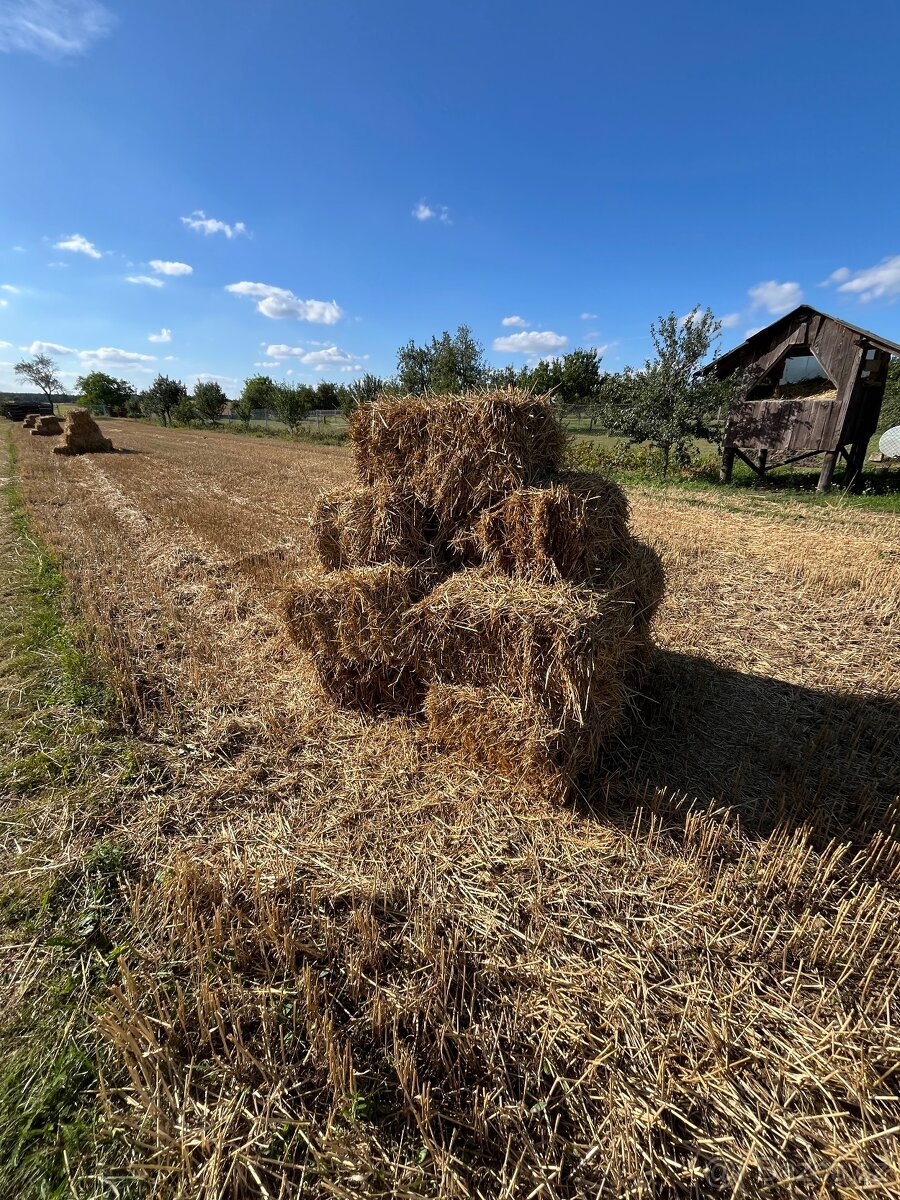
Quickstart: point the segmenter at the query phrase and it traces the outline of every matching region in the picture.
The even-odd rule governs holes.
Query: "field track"
[[[324,705],[304,656],[287,642],[279,616],[280,588],[310,554],[306,517],[316,492],[348,479],[347,450],[110,421],[103,428],[123,452],[60,461],[43,440],[14,429],[24,500],[36,528],[59,557],[128,713],[166,765],[168,787],[127,801],[121,828],[145,870],[133,896],[136,954],[103,1021],[132,1079],[122,1103],[150,1179],[164,1174],[187,1197],[260,1195],[303,1180],[311,1195],[893,1196],[900,1185],[900,944],[900,852],[892,839],[900,769],[900,541],[897,518],[843,505],[774,504],[728,490],[632,489],[632,529],[663,555],[669,588],[657,625],[658,656],[639,723],[611,748],[597,779],[572,810],[555,811],[520,778],[503,778],[426,746],[414,721],[374,721]]]

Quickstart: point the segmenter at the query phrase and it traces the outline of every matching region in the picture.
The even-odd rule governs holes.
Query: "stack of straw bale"
[[[105,437],[87,409],[73,408],[67,413],[61,445],[54,447],[54,454],[75,455],[98,452],[110,452],[114,449],[111,440]]]
[[[30,413],[24,417],[22,422],[23,428],[27,428],[29,429],[33,428],[37,421],[40,414]]]
[[[29,427],[32,436],[59,436],[62,432],[62,423],[60,418],[56,415],[37,415],[32,423]]]
[[[336,702],[375,712],[424,712],[432,740],[517,773],[524,771],[565,787],[592,766],[605,742],[625,717],[649,661],[651,623],[665,588],[661,564],[653,551],[630,537],[626,496],[613,482],[562,470],[564,437],[550,400],[511,390],[463,396],[386,398],[359,408],[349,426],[357,482],[321,496],[310,519],[321,567],[307,571],[288,592],[285,611],[292,638],[311,653],[321,684]]]

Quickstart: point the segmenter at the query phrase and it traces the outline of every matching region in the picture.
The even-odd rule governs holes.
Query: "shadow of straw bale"
[[[834,838],[864,843],[877,831],[895,835],[900,827],[900,700],[865,695],[834,693],[742,673],[700,657],[658,649],[647,684],[641,717],[607,753],[584,800],[595,816],[602,807],[606,819],[620,806],[625,821],[637,798],[663,791],[671,798],[671,814],[688,811],[683,798],[732,810],[748,832],[766,836],[780,826],[803,826],[819,844]]]

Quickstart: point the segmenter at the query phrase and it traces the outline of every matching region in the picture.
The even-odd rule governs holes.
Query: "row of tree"
[[[587,406],[593,423],[634,443],[649,442],[661,451],[664,472],[672,460],[684,461],[695,438],[719,442],[730,385],[700,371],[722,328],[711,311],[697,307],[684,319],[671,312],[650,327],[654,353],[641,368],[628,368],[618,373],[603,372],[597,350],[580,348],[527,366],[495,368],[487,363],[483,347],[464,325],[421,346],[411,340],[398,350],[396,374],[387,380],[368,373],[351,384],[282,382],[260,374],[245,381],[240,397],[231,402],[219,384],[213,380],[198,381],[190,393],[181,381],[160,375],[141,393],[128,382],[96,370],[77,380],[79,398],[88,408],[115,416],[154,416],[163,423],[217,425],[228,410],[248,428],[255,410],[271,412],[292,432],[296,432],[313,409],[341,409],[346,413],[383,393],[424,394],[513,386],[542,394],[551,392],[559,404]],[[14,369],[50,395],[63,391],[52,360],[41,354]]]

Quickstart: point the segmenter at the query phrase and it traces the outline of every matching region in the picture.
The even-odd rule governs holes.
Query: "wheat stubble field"
[[[659,648],[638,724],[612,747],[582,799],[561,810],[537,794],[526,777],[504,777],[428,745],[413,720],[372,720],[324,704],[305,656],[287,641],[279,613],[281,590],[311,551],[306,516],[317,493],[348,478],[347,451],[108,421],[103,428],[125,452],[60,461],[41,440],[13,429],[27,513],[62,565],[130,724],[154,761],[156,785],[126,788],[111,829],[136,864],[127,884],[132,937],[96,1018],[120,1068],[104,1093],[111,1125],[124,1132],[133,1171],[161,1196],[894,1196],[900,1188],[900,865],[895,808],[900,782],[900,541],[896,518],[845,506],[769,505],[729,491],[632,490],[632,529],[663,556],[669,589],[655,629]],[[64,813],[73,845],[97,835],[90,814]]]

